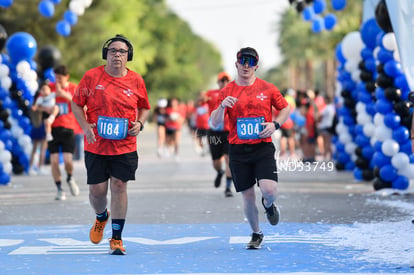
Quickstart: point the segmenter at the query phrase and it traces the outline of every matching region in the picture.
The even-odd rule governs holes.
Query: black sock
[[[67,178],[66,180],[68,183],[71,179],[72,175],[71,174],[67,174]]]
[[[125,223],[125,219],[112,219],[112,239],[119,240],[121,240],[122,231]]]
[[[226,188],[229,189],[230,189],[232,182],[232,177],[226,177]]]
[[[61,181],[56,181],[55,183],[58,190],[62,191]]]
[[[106,221],[108,218],[108,213],[106,208],[105,211],[102,213],[97,213],[96,216],[97,220],[101,222]]]

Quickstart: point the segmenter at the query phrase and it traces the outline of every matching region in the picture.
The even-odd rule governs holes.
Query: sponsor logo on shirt
[[[123,94],[124,93],[128,96],[130,96],[134,93],[129,89],[127,90],[123,90]]]
[[[105,87],[102,85],[98,84],[95,88],[97,90],[105,90]]]
[[[262,101],[268,97],[266,96],[262,93],[261,94],[256,96],[256,98],[260,99]]]

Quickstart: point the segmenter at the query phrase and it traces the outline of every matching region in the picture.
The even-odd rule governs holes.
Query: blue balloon
[[[370,141],[370,138],[369,138],[364,135],[360,134],[358,135],[357,135],[355,139],[355,143],[361,147],[363,147],[369,145]]]
[[[335,15],[333,14],[329,14],[324,17],[324,23],[325,29],[330,30],[332,30],[335,26],[337,22],[337,19]]]
[[[410,91],[410,89],[408,83],[404,74],[400,74],[394,79],[394,83],[397,88],[399,88],[404,91]]]
[[[57,21],[56,28],[57,33],[65,37],[70,35],[71,31],[71,27],[69,23],[65,20],[62,20],[58,22]]]
[[[386,100],[384,89],[380,87],[377,87],[375,91],[375,96],[377,100]]]
[[[313,5],[313,9],[315,13],[316,14],[320,14],[326,9],[326,5],[325,0],[314,0]]]
[[[385,114],[384,119],[384,123],[388,128],[395,129],[399,126],[400,126],[401,117],[398,115],[394,113],[387,113],[389,114]]]
[[[402,190],[406,190],[408,188],[409,184],[409,179],[407,177],[399,175],[392,183],[392,188]]]
[[[338,43],[335,49],[335,55],[337,59],[340,63],[344,63],[346,62],[346,58],[343,55],[341,47],[341,43]]]
[[[60,4],[61,2],[61,0],[50,0],[55,4]]]
[[[369,58],[365,60],[365,67],[368,71],[372,72],[376,72],[376,62],[374,58]]]
[[[363,179],[362,174],[362,170],[359,168],[355,167],[353,173],[355,179],[361,181]]]
[[[388,61],[384,64],[384,72],[389,76],[394,78],[402,73],[401,65],[400,63],[395,61],[395,60],[392,59]]]
[[[370,18],[372,19],[367,20],[362,24],[360,29],[361,37],[362,40],[368,48],[373,49],[377,46],[376,39],[377,35],[381,32],[381,28],[378,25],[375,18]]]
[[[312,20],[314,16],[314,12],[312,8],[312,7],[309,6],[307,7],[303,10],[302,15],[304,21],[310,21]]]
[[[64,14],[64,18],[70,25],[74,25],[76,24],[78,20],[78,16],[73,12],[69,10],[68,10],[67,11],[66,10]]]
[[[372,159],[373,154],[375,153],[375,149],[373,147],[369,146],[366,146],[362,148],[362,156],[367,159]]]
[[[4,8],[8,8],[13,4],[13,0],[0,0],[0,7]]]
[[[28,60],[32,59],[35,55],[37,50],[37,43],[33,36],[28,33],[24,32],[16,32],[9,37],[6,43],[6,48],[9,55],[12,61],[16,64],[20,61],[24,60]]]
[[[376,111],[384,115],[389,113],[393,110],[393,106],[392,102],[389,101],[385,99],[379,99],[375,104]]]
[[[382,142],[378,140],[374,143],[374,147],[375,151],[379,152],[383,152],[381,151],[382,149]]]
[[[366,105],[366,111],[369,115],[373,116],[376,114],[375,105],[373,103],[369,103],[371,104]]]
[[[40,14],[45,17],[49,18],[53,16],[55,11],[54,4],[49,0],[42,0],[38,5],[38,9]]]
[[[347,1],[345,0],[333,0],[331,1],[332,7],[333,9],[337,11],[343,10],[346,6],[347,5]]]
[[[315,16],[312,21],[312,31],[316,33],[320,33],[324,28],[324,23],[323,18],[319,16]]]
[[[373,155],[372,160],[373,165],[379,167],[383,167],[383,166],[391,163],[391,158],[387,156],[380,151],[376,151]]]
[[[5,174],[4,172],[0,174],[0,184],[3,185],[8,185],[6,184],[10,183],[10,175],[6,173]]]
[[[366,60],[370,58],[373,58],[373,53],[372,49],[371,49],[367,47],[363,48],[361,51],[361,55],[362,59]]]
[[[404,143],[405,142],[409,139],[409,132],[407,128],[403,126],[398,126],[392,133],[392,138],[397,142],[400,144]]]
[[[345,170],[350,171],[352,171],[355,167],[355,163],[350,161],[346,163],[345,166]]]
[[[393,52],[386,49],[382,47],[381,47],[377,54],[377,58],[380,63],[385,64],[387,61],[392,60],[393,60]]]
[[[53,68],[49,68],[45,70],[44,71],[44,77],[50,81],[50,82],[54,83],[56,79],[55,76],[54,70]]]
[[[351,160],[350,156],[346,153],[344,152],[342,152],[338,154],[338,161],[341,163],[349,163]]]
[[[387,164],[380,168],[379,174],[381,179],[382,179],[385,181],[392,181],[397,178],[398,174],[397,173],[397,169],[392,166],[391,164]]]
[[[400,152],[406,153],[407,155],[411,155],[412,153],[412,147],[411,140],[406,140],[404,143],[400,144]]]

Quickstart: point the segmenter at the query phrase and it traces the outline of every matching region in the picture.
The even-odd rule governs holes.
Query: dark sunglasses
[[[258,62],[257,58],[256,58],[252,56],[241,56],[240,58],[239,56],[238,62],[239,64],[244,65],[246,64],[246,61],[250,67],[256,66]]]

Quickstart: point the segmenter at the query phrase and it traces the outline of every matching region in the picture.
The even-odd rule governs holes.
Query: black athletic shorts
[[[288,138],[292,137],[293,129],[285,129],[281,128],[282,137],[284,137]]]
[[[131,180],[135,180],[135,174],[138,167],[138,155],[136,151],[134,152],[118,155],[100,155],[85,151],[85,164],[87,171],[87,184],[97,184],[105,181],[112,177],[119,179],[125,182]]]
[[[207,137],[212,158],[212,160],[216,160],[221,158],[224,154],[228,154],[229,147],[228,136],[228,132],[226,131],[217,131],[209,130]]]
[[[255,185],[259,180],[266,179],[278,181],[278,177],[275,156],[275,148],[273,143],[264,142],[256,144],[229,144],[229,164],[236,191],[240,192],[248,189]]]
[[[53,140],[49,141],[48,144],[48,149],[50,153],[59,153],[59,152],[61,148],[61,151],[67,153],[72,153],[73,155],[75,148],[75,137],[74,130],[72,129],[61,127],[54,127],[53,129],[52,127],[52,132]]]

